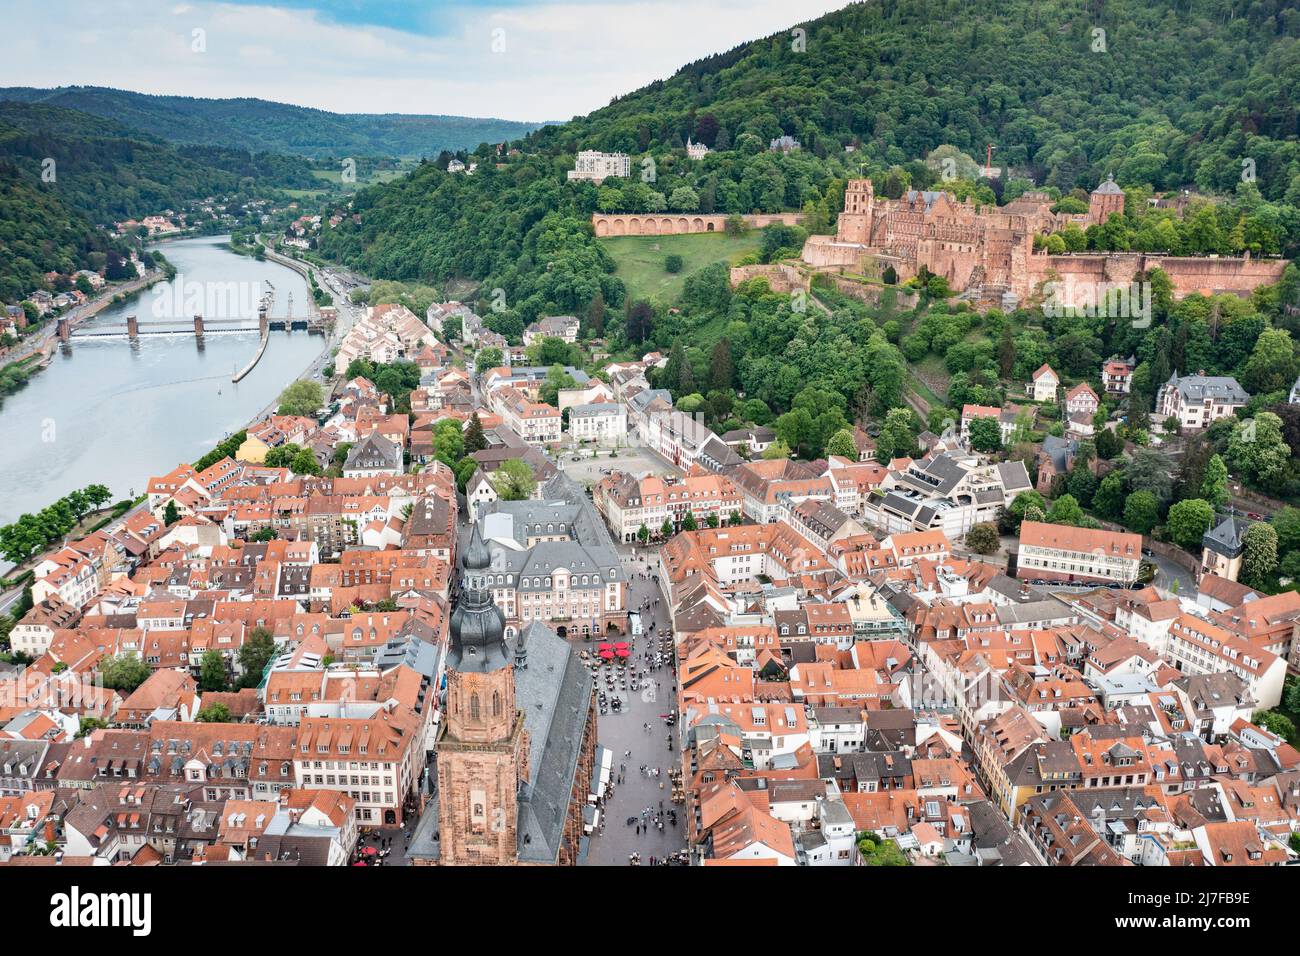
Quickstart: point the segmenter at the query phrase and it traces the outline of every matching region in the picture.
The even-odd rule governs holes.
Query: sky
[[[11,40],[0,63],[0,86],[95,85],[152,93],[208,97],[255,97],[340,112],[434,113],[531,121],[564,120],[606,105],[610,99],[670,75],[684,64],[749,40],[781,31],[844,5],[848,0],[482,0],[228,0],[222,3],[155,0],[5,0],[5,19]]]

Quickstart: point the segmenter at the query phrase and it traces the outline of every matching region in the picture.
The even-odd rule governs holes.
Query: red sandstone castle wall
[[[1038,284],[1050,278],[1053,272],[1062,281],[1127,284],[1135,280],[1138,274],[1149,269],[1160,268],[1171,278],[1175,299],[1195,294],[1223,294],[1248,295],[1257,287],[1279,281],[1286,264],[1286,260],[1226,257],[1178,257],[1137,253],[1087,253],[1072,255],[1034,255],[1030,257],[1024,286],[1016,291],[1023,297],[1032,293]]]

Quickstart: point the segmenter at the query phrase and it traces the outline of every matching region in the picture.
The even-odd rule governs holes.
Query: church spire
[[[489,586],[491,555],[475,522],[470,541],[461,557],[461,591],[450,621],[451,656],[448,663],[454,669],[465,672],[489,672],[508,665],[510,659],[504,640],[504,615],[493,602]]]

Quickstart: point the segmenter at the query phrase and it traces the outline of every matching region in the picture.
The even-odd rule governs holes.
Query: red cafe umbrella
[[[624,647],[619,647],[621,648],[617,648],[615,653],[621,658],[625,658],[629,657],[631,653],[629,649]]]
[[[359,861],[351,865],[354,866],[364,867],[368,865],[363,861]]]
[[[600,657],[605,660],[611,660],[614,656],[614,651],[606,649],[599,652]]]
[[[631,645],[627,642],[618,642],[613,645],[616,650],[624,650],[629,649]]]
[[[377,854],[378,850],[374,847],[365,847],[360,851],[362,856],[373,856]]]
[[[612,649],[612,645],[607,642],[601,642],[598,646],[598,650],[602,652],[607,651]]]

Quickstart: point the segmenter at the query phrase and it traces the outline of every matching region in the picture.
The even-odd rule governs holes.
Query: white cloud
[[[20,0],[9,5],[8,22],[21,24],[25,43],[10,46],[5,61],[3,85],[101,85],[147,92],[210,97],[251,96],[342,112],[427,112],[528,120],[563,119],[593,110],[696,59],[778,31],[843,5],[840,0],[753,0],[634,0],[630,2],[544,2],[520,6],[452,6],[443,12],[446,28],[440,36],[421,36],[383,28],[337,24],[302,10],[199,2],[174,6],[165,14],[147,0]],[[55,55],[74,23],[79,50],[75,57]],[[206,52],[192,52],[192,30],[205,30]],[[493,29],[504,29],[505,52],[492,53]]]

